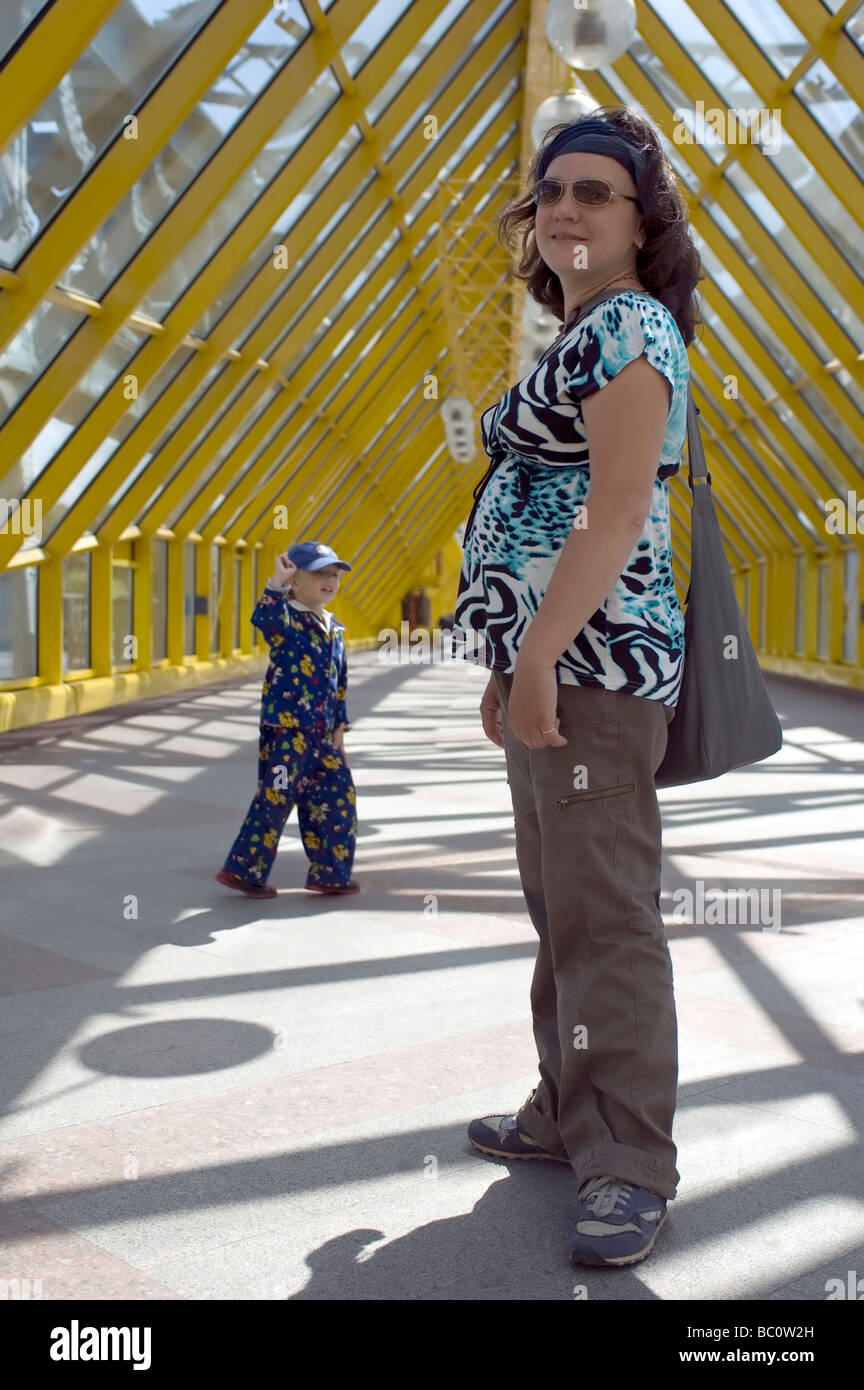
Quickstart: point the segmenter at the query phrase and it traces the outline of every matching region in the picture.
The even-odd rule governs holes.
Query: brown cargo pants
[[[677,1029],[671,961],[661,915],[661,822],[653,776],[664,755],[673,708],[648,698],[585,686],[559,685],[557,710],[566,746],[529,749],[513,734],[506,714],[512,675],[494,672],[500,700],[507,769],[514,814],[517,862],[528,912],[540,939],[530,994],[541,1081],[517,1115],[520,1125],[543,1149],[569,1157],[580,1183],[605,1174],[673,1199],[679,1179],[672,1133],[678,1077]]]

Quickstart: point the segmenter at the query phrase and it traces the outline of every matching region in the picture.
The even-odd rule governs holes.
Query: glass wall
[[[30,564],[25,567],[0,573],[0,680],[25,680],[38,675],[37,622],[38,594],[37,565]]]
[[[167,605],[168,583],[168,541],[154,539],[152,543],[151,562],[152,577],[151,628],[151,659],[154,664],[167,658]]]
[[[210,655],[215,655],[219,654],[220,640],[219,601],[221,588],[222,562],[221,552],[222,546],[210,545],[210,577],[209,600],[210,635]]]
[[[184,655],[195,655],[195,605],[196,583],[195,577],[196,547],[194,543],[187,541],[183,546],[184,564]]]
[[[133,605],[134,589],[134,571],[130,562],[119,562],[115,561],[112,566],[112,664],[122,670],[131,668],[137,658],[136,639],[134,632]]]
[[[62,567],[63,611],[62,623],[63,639],[63,667],[64,675],[71,671],[90,669],[91,664],[90,639],[91,551],[70,554],[64,559]]]

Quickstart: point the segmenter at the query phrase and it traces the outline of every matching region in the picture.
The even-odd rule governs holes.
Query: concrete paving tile
[[[53,950],[22,941],[7,935],[0,935],[0,995],[13,995],[75,984],[85,981],[114,978],[111,971],[85,963]]]
[[[722,1088],[721,1097],[724,1102],[740,1103],[769,1112],[779,1117],[790,1116],[829,1130],[834,1129],[852,1141],[858,1135],[864,1135],[864,1069],[859,1063],[857,1075],[801,1063],[768,1072],[755,1072],[735,1078]]]
[[[833,1259],[818,1267],[808,1270],[804,1276],[774,1291],[771,1297],[826,1302],[864,1301],[864,1243],[859,1243],[837,1254]]]
[[[176,1297],[173,1290],[121,1259],[107,1253],[96,1244],[44,1216],[34,1205],[24,1202],[0,1204],[0,1286],[3,1298],[25,1298],[68,1301],[171,1300]]]
[[[223,1091],[196,1092],[175,1100],[162,1085],[160,1102],[143,1112],[126,1088],[122,1101],[111,1095],[111,1107],[98,1102],[109,1114],[62,1127],[51,1125],[46,1104],[24,1112],[17,1126],[7,1117],[0,1154],[0,1169],[6,1169],[6,1191],[26,1195],[116,1181],[131,1158],[141,1176],[212,1166],[214,1153],[224,1162],[308,1151],[318,1154],[330,1135],[352,1125],[368,1126],[371,1117],[380,1117],[381,1133],[389,1133],[388,1115],[485,1086],[490,1105],[520,1104],[534,1083],[524,1069],[531,1056],[530,1024],[521,1023],[425,1043],[390,1054],[384,1053],[296,1074],[246,1079],[240,1087],[228,1074]],[[470,1093],[463,1104],[486,1104],[486,1095]],[[130,1046],[121,1033],[116,1047]],[[309,1185],[328,1187],[324,1178]]]
[[[157,1262],[189,1256],[193,1252],[211,1251],[258,1230],[271,1229],[276,1218],[291,1204],[287,1195],[264,1199],[256,1192],[243,1194],[241,1177],[237,1173],[203,1168],[188,1174],[127,1181],[82,1193],[51,1199],[40,1197],[31,1200],[41,1214],[85,1236],[90,1243],[146,1272]]]

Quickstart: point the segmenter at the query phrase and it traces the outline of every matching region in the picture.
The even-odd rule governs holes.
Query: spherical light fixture
[[[571,69],[596,70],[616,61],[629,47],[636,34],[637,18],[634,0],[554,0],[549,0],[546,19],[546,33],[549,44]]]

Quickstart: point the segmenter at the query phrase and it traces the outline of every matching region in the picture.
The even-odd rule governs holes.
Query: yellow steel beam
[[[193,414],[180,428],[172,442],[170,448],[178,456],[193,438],[199,426],[197,416],[201,416],[201,412],[212,411],[213,401],[213,392],[208,392]],[[131,499],[133,505],[138,505],[143,499],[144,492],[148,486],[152,486],[152,482],[148,482],[148,476],[152,471],[148,469],[148,475],[143,475],[121,507],[111,524],[119,527],[130,512],[125,503]],[[369,255],[362,241],[358,246],[356,255],[340,276],[336,283],[338,288],[342,282],[347,285],[356,272],[354,263],[356,259],[356,268],[360,268]],[[387,263],[385,262],[376,270],[376,275],[370,285],[365,286],[358,296],[357,303],[362,304],[374,294],[378,292],[378,281],[383,282],[387,277]],[[255,352],[268,328],[268,319],[272,316],[277,323],[282,315],[281,307],[277,299],[271,312],[256,332],[249,345],[251,352]],[[305,376],[311,376],[318,366],[319,361],[325,360],[326,342],[322,341],[317,350],[319,355],[308,366],[304,364]],[[301,282],[296,289],[297,296],[302,302],[304,297],[308,297],[314,284],[314,262],[309,268],[309,291],[304,290]],[[298,395],[302,397],[305,377],[301,378],[298,374],[291,380],[292,395]],[[221,530],[225,513],[231,499],[228,500],[213,519],[212,525]],[[315,308],[319,314],[330,307],[329,297],[332,287],[328,285],[328,299],[325,303],[320,296]],[[141,430],[145,422],[135,431],[139,450],[146,448],[149,441],[146,437],[141,438]],[[108,465],[114,470],[116,465],[120,467],[129,466],[129,461],[115,456]],[[169,387],[166,396],[176,389],[179,393],[185,393],[185,377],[183,382]],[[279,360],[274,356],[269,375],[278,377]],[[419,264],[424,265],[431,260],[433,254],[428,248]],[[112,479],[106,479],[104,485],[106,492],[110,496],[110,488],[114,485]],[[344,321],[340,318],[334,328],[340,332],[344,332]],[[295,329],[295,334],[303,334],[303,325],[302,320]],[[425,212],[418,220],[421,231],[427,216]],[[160,515],[165,504],[164,496],[159,499]],[[216,442],[212,437],[208,442],[208,447],[216,447]],[[290,345],[283,349],[283,355],[287,355]],[[339,359],[335,359],[335,370],[340,365]],[[476,148],[472,153],[473,159],[477,158]],[[154,462],[161,466],[161,457]],[[294,259],[293,250],[288,259]],[[244,487],[246,483],[245,476],[242,480]],[[227,385],[222,394],[227,394]],[[397,286],[396,293],[401,287]],[[189,463],[185,467],[189,470]],[[292,335],[291,346],[294,340]],[[383,349],[379,349],[379,355]]]
[[[249,0],[244,6],[221,5],[195,41],[134,113],[138,118],[138,139],[125,139],[122,123],[112,142],[73,196],[59,211],[16,268],[22,282],[17,291],[4,290],[0,298],[0,348],[8,343],[35,308],[46,289],[53,285],[78,251],[96,233],[132,185],[143,174],[170,137],[220,75],[230,57],[271,8],[270,0]],[[212,164],[223,161],[226,150],[237,133],[236,128],[193,186],[196,190]],[[113,313],[106,312],[104,325],[110,325],[109,338],[135,305],[128,305],[117,323]],[[160,237],[163,221],[149,240],[159,239],[166,250],[169,243]],[[289,62],[289,66],[302,55],[307,45],[301,45]],[[114,308],[116,285],[105,298]],[[119,282],[126,286],[130,280],[128,267]],[[258,100],[264,101],[283,72]],[[368,5],[368,0],[356,0],[358,10]],[[304,59],[299,66],[308,69],[309,59]]]
[[[409,261],[408,283],[414,286],[426,315],[431,289],[422,283],[417,262],[417,247],[421,233],[421,219],[417,219],[407,228],[400,209],[411,200],[411,190],[421,182],[422,170],[415,175],[408,188],[401,194],[396,194],[394,173],[383,165],[380,155],[368,161],[379,168],[382,186],[389,189],[387,204],[389,220],[401,233],[400,250]],[[286,340],[270,358],[270,366],[277,376],[290,364],[295,347],[303,331],[302,318]],[[327,351],[325,338],[316,347],[299,372],[291,380],[292,388],[303,390],[305,381],[313,375],[316,357],[323,357]],[[222,479],[237,468],[234,460],[227,460],[216,476],[215,482],[208,485],[203,501],[196,498],[192,506],[205,506],[221,489]],[[352,304],[351,319],[357,320],[366,304],[377,290],[376,281],[385,278],[386,272],[379,266],[373,281],[369,281],[358,296],[356,310]],[[211,443],[217,449],[236,426],[245,405],[244,401],[219,428],[219,434]],[[502,67],[501,81],[518,72],[518,62],[516,55]],[[361,155],[380,142],[371,128],[367,130],[367,144],[361,147]],[[351,325],[347,315],[340,317],[332,332],[344,332]],[[470,129],[474,103],[462,117],[460,125]],[[386,350],[383,341],[376,344],[373,356],[383,360]],[[362,119],[362,104],[355,96],[356,109],[350,112],[352,119]],[[189,512],[177,520],[179,530],[191,524]],[[482,72],[482,64],[486,59],[482,49],[477,54],[478,73]],[[458,135],[455,129],[449,136],[449,144],[457,145]],[[262,390],[262,379],[252,385],[252,395]],[[315,315],[319,316],[323,307],[319,297],[315,302]],[[347,284],[353,276],[343,270],[341,278]],[[266,432],[263,423],[255,428],[258,435]],[[365,331],[369,337],[375,331],[371,324]],[[380,221],[373,233],[380,237]],[[442,148],[439,158],[446,158],[446,152]],[[189,469],[191,461],[184,465],[184,472]],[[363,250],[359,245],[356,255]]]
[[[83,5],[80,0],[55,0],[42,15],[32,32],[15,48],[2,69],[4,99],[0,107],[0,157],[33,114],[40,109],[113,12],[120,6],[121,0],[89,0]]]
[[[122,411],[115,408],[120,404],[106,397],[97,406],[85,422],[86,429],[75,434],[50,466],[48,474],[40,480],[40,490],[46,497],[49,506],[78,471],[86,457],[91,453],[98,439],[104,438],[110,427],[104,417],[111,411],[115,419]],[[45,409],[50,408],[61,398],[71,381],[77,378],[96,356],[99,345],[85,344],[80,333],[66,351],[74,360],[70,361],[67,377],[53,393],[55,400],[46,402],[46,386],[57,380],[59,362],[54,363],[47,382],[40,389],[43,403],[38,414],[29,422],[24,421],[20,409],[7,424],[5,436],[11,450],[16,451],[25,446],[28,439],[40,428]],[[166,318],[166,324],[174,324],[175,341],[183,335],[207,305],[213,294],[215,276],[211,278],[215,262],[221,258],[217,255],[205,273],[198,277],[192,290]],[[167,341],[162,344],[148,343],[135,360],[140,388],[149,379],[170,351],[173,344]],[[120,450],[104,471],[106,484],[116,476],[115,464],[121,466]],[[223,283],[236,268],[236,260],[242,260],[242,254],[229,264],[224,264],[220,278]],[[188,229],[183,226],[176,226],[173,244],[187,240]],[[309,219],[304,218],[303,226],[310,241],[317,231],[317,227],[312,228]],[[337,105],[336,110],[341,116],[339,134],[343,133],[349,122]],[[298,153],[301,158],[308,153],[307,146],[315,148],[314,134]],[[93,512],[102,502],[92,488]],[[233,332],[237,331],[242,321],[237,313],[233,317]],[[142,432],[145,422],[134,432],[144,447]],[[161,266],[155,259],[151,270],[154,278]],[[262,231],[272,220],[272,210],[268,209],[268,221],[263,222]],[[259,231],[251,241],[254,246],[262,237]],[[209,364],[202,360],[200,364],[200,376]],[[228,349],[224,338],[220,345],[223,351]],[[401,151],[403,163],[407,162],[407,155]],[[188,304],[193,313],[183,313]],[[324,153],[319,153],[317,157],[319,162]],[[170,213],[165,224],[173,219]],[[145,250],[152,249],[149,241]],[[152,368],[145,365],[152,361]],[[322,202],[324,195],[315,204]],[[398,167],[394,159],[394,170]],[[298,171],[292,167],[295,176]],[[248,255],[248,247],[243,250]]]
[[[781,110],[781,124],[857,223],[864,223],[864,189],[860,180],[855,178],[851,166],[804,104],[791,92],[788,80],[781,79],[776,69],[746,29],[725,5],[719,6],[712,0],[690,0],[690,7],[752,88],[760,97],[769,111]]]
[[[731,156],[757,185],[787,225],[791,228],[835,286],[840,296],[851,301],[860,293],[860,281],[851,266],[807,206],[756,145],[738,143],[728,148]],[[693,104],[702,98],[707,108],[725,106],[724,100],[648,3],[640,5],[639,32]],[[689,198],[695,203],[709,187],[712,195],[749,240],[751,235],[750,219],[758,220],[731,184],[715,176],[718,167],[698,143],[675,145],[681,158],[688,163],[701,182],[702,190]],[[673,144],[672,109],[647,75],[636,62],[626,55],[613,67]],[[811,320],[822,336],[833,345],[831,311],[819,310],[820,318]],[[783,265],[793,298],[801,292],[801,280],[806,288],[806,276],[796,268]],[[612,89],[605,84],[604,100],[618,101]],[[596,75],[589,74],[593,94]]]
[[[730,217],[753,248],[776,274],[780,271],[773,242],[766,230],[703,149],[696,142],[676,147],[700,179],[704,188],[695,198],[690,195],[690,220],[695,230],[710,245],[768,323],[789,348],[818,389],[823,392],[852,432],[861,428],[861,414],[852,399],[825,369],[826,364],[819,358],[795,321],[782,312],[756,273],[710,215],[698,205],[708,192]],[[781,280],[787,293],[855,379],[864,382],[864,364],[845,330],[808,284],[806,276],[789,262],[783,262]],[[671,110],[633,59],[625,56],[615,66],[662,130],[671,138]],[[779,192],[784,182],[769,166],[770,162],[751,145],[735,146],[738,160],[758,183],[770,173],[771,190]],[[852,294],[864,315],[864,295],[847,263],[837,290]],[[669,36],[662,42],[658,25],[652,26],[653,41],[661,41],[666,65],[676,60],[680,49]],[[592,90],[604,88],[602,100],[616,102],[614,91],[592,72],[588,80]],[[778,211],[795,217],[802,205],[787,192]],[[819,263],[829,277],[842,259],[832,246],[830,260]],[[698,77],[698,68],[691,63],[694,82]],[[676,81],[684,85],[675,68]]]
[[[786,399],[820,443],[825,452],[841,466],[848,461],[840,457],[835,443],[806,401],[800,397],[793,399],[794,393],[779,367],[765,351],[731,301],[708,281],[709,289],[704,291],[718,315],[745,345],[752,358],[775,384],[778,394]],[[758,278],[715,223],[696,206],[690,208],[693,226],[713,244],[713,248],[747,291],[751,293],[764,316],[778,318]],[[654,120],[662,128],[669,124],[670,109],[633,61],[625,57],[615,65],[616,72],[621,68],[638,89],[638,95]],[[714,166],[700,146],[683,144],[679,150],[701,178],[708,176]],[[595,73],[587,74],[586,84],[599,101],[616,103],[618,99],[613,89]],[[841,389],[832,381],[828,393],[852,430],[857,412],[845,392],[841,401],[835,393]],[[826,382],[831,380],[808,345],[796,331],[796,348],[804,344],[812,370]],[[673,51],[669,42],[665,43],[664,62],[668,68],[681,51],[676,44]],[[725,184],[715,190],[718,201],[728,190]],[[751,399],[759,400],[759,393],[751,381]],[[655,27],[652,31],[652,44],[661,41]],[[684,85],[677,68],[672,69],[679,84]],[[734,217],[735,211],[727,198],[727,212]],[[698,77],[698,69],[690,63],[694,80]],[[647,27],[640,16],[640,28]],[[821,379],[814,382],[821,390]]]

